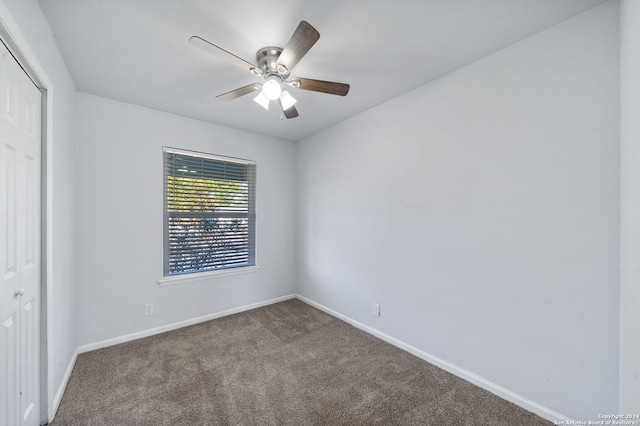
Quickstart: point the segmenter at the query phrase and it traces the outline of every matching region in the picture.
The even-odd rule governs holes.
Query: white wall
[[[637,116],[640,109],[640,3],[636,0],[622,0],[621,5],[621,182],[621,260],[620,371],[620,413],[640,413],[640,166],[640,121]]]
[[[8,25],[9,29],[30,62],[48,86],[48,110],[46,151],[43,158],[47,168],[47,233],[46,238],[47,266],[48,344],[47,400],[41,402],[51,418],[61,388],[65,383],[65,374],[73,358],[77,346],[74,267],[74,143],[75,87],[70,77],[47,24],[35,0],[0,0],[1,19]]]
[[[340,313],[475,374],[524,398],[570,418],[594,418],[600,413],[616,413],[618,408],[619,202],[618,4],[613,1],[590,11],[300,142],[297,147],[298,211],[298,293]],[[382,304],[382,317],[376,318],[370,314],[372,301]]]
[[[78,327],[80,345],[90,344],[294,293],[294,148],[291,142],[261,136],[78,92],[77,99],[77,174],[76,193],[79,200],[77,211],[77,228]],[[162,277],[163,245],[163,146],[167,146],[253,160],[257,161],[257,254],[259,268],[257,272],[160,287],[157,280]],[[155,303],[155,315],[143,317],[144,303]]]

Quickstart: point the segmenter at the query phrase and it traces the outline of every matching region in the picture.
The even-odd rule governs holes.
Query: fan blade
[[[258,90],[263,86],[260,84],[253,83],[255,84],[250,84],[220,95],[216,96],[216,100],[217,99],[224,101],[230,101],[237,98],[253,92]]]
[[[291,106],[291,107],[285,110],[286,109],[283,109],[282,110],[286,118],[289,119],[294,118],[299,116],[299,115],[295,106]],[[282,103],[280,100],[280,105],[282,109],[282,107]]]
[[[318,31],[306,21],[301,21],[297,28],[278,58],[278,64],[286,67],[284,74],[289,74],[294,67],[317,41],[321,37]]]
[[[293,78],[289,84],[294,87],[304,90],[319,92],[342,96],[346,96],[349,92],[350,86],[349,84],[302,78]]]
[[[261,72],[257,66],[246,61],[219,47],[197,36],[193,36],[189,39],[189,43],[194,46],[221,59],[225,60],[241,68],[256,74],[261,74]]]

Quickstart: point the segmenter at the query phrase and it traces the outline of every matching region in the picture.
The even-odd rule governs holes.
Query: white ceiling
[[[606,1],[600,0],[210,0],[39,0],[77,89],[84,92],[283,139],[298,140],[435,79],[500,49],[521,40]],[[191,35],[197,35],[255,64],[255,51],[270,44],[283,48],[301,19],[310,22],[322,35],[316,44],[294,69],[293,76],[349,83],[352,90],[344,97],[293,89],[300,117],[280,120],[280,112],[274,106],[267,112],[252,101],[253,96],[248,95],[229,102],[216,101],[215,96],[262,79],[187,44]]]

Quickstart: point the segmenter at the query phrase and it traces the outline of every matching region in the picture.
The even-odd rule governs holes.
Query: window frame
[[[167,285],[209,278],[213,278],[254,272],[258,270],[257,235],[257,167],[255,161],[246,159],[212,154],[202,152],[163,146],[162,155],[163,215],[163,247],[162,276],[157,282],[162,285]],[[168,273],[169,251],[168,245],[169,239],[169,229],[168,222],[171,215],[167,207],[168,194],[167,187],[168,172],[166,166],[166,154],[175,154],[217,161],[226,163],[239,164],[253,167],[253,185],[250,184],[250,191],[252,186],[253,194],[249,194],[254,211],[249,210],[247,217],[251,222],[249,226],[253,228],[253,234],[248,237],[253,241],[253,246],[248,249],[253,251],[253,264],[223,268],[171,274]]]

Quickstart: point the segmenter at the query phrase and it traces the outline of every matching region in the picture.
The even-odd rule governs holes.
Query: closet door
[[[40,420],[39,399],[40,332],[41,228],[40,188],[41,152],[41,94],[4,45],[0,42],[0,425],[38,425]]]

